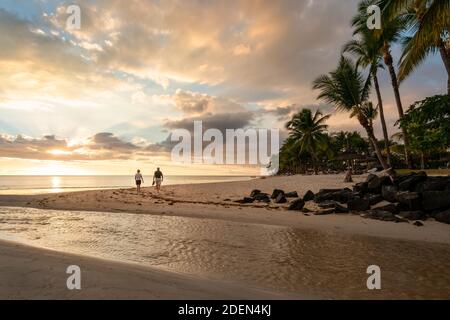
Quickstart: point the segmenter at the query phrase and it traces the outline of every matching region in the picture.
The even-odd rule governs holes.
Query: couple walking
[[[152,185],[156,185],[156,189],[159,193],[161,188],[161,184],[163,181],[164,177],[162,172],[161,172],[159,167],[158,167],[153,176],[153,181]],[[144,183],[144,180],[140,170],[137,170],[137,172],[135,175],[135,180],[137,188],[137,191],[139,194],[140,190],[141,184]]]

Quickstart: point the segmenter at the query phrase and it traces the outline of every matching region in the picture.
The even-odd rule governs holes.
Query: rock
[[[343,206],[338,203],[336,203],[335,208],[335,213],[338,214],[342,214],[349,213],[349,209]]]
[[[411,191],[411,192],[415,190],[417,184],[426,180],[427,180],[427,176],[425,172],[421,172],[417,174],[411,174],[406,178],[399,181],[402,181],[398,183],[399,190],[402,191]]]
[[[255,198],[257,195],[261,194],[261,190],[256,189],[252,191],[250,195],[251,198]]]
[[[395,222],[398,223],[409,223],[409,220],[401,217],[397,215],[395,215]]]
[[[310,190],[306,192],[303,198],[303,201],[307,202],[310,201],[314,200],[315,194]]]
[[[436,222],[437,221],[443,223],[450,224],[450,210],[449,210],[442,212],[435,215]]]
[[[357,183],[357,184],[353,186],[353,191],[362,195],[365,195],[368,191],[368,184],[367,182],[363,182],[361,183]]]
[[[368,199],[371,206],[374,205],[375,205],[383,201],[383,197],[380,195],[376,195],[372,194],[368,196],[365,197]]]
[[[272,194],[271,197],[271,199],[277,199],[280,194],[282,194],[284,197],[285,192],[284,191],[279,189],[275,189]]]
[[[378,194],[381,193],[381,180],[378,176],[373,174],[369,174],[366,181],[368,184],[368,191],[372,193]]]
[[[396,196],[397,201],[406,207],[410,211],[417,211],[421,210],[422,204],[420,194],[413,192],[398,192]]]
[[[336,202],[332,200],[328,200],[324,201],[318,204],[318,207],[322,209],[326,209],[335,208],[335,206]]]
[[[380,210],[370,210],[366,212],[366,217],[377,220],[388,221],[394,221],[396,220],[395,216],[391,213],[386,211]]]
[[[412,224],[418,227],[422,227],[425,225],[420,221],[416,221]]]
[[[283,193],[279,193],[275,200],[274,199],[274,203],[281,204],[286,203],[288,202],[285,196],[284,191]]]
[[[427,211],[438,210],[450,208],[450,190],[446,190],[442,191],[427,191],[423,192],[423,198],[422,202],[423,208]]]
[[[297,192],[295,190],[294,192],[290,192],[285,194],[286,197],[289,198],[298,198],[299,196]]]
[[[380,182],[382,186],[392,186],[393,184],[391,177],[387,175],[385,175],[380,177]]]
[[[378,205],[372,208],[375,210],[380,210],[385,211],[395,214],[399,213],[398,212],[398,208],[396,204],[388,203],[389,204],[383,203]]]
[[[326,189],[320,190],[318,194],[315,195],[314,202],[319,203],[325,201],[332,200],[337,201],[342,203],[346,203],[350,200],[355,198],[355,195],[352,190],[351,190],[347,188],[343,189]]]
[[[255,200],[252,198],[246,197],[241,200],[234,201],[236,202],[234,203],[245,204],[250,204],[254,202]]]
[[[349,211],[348,209],[337,202],[332,200],[328,200],[328,201],[323,202],[318,205],[320,209],[334,209],[334,213],[348,213]]]
[[[400,217],[411,221],[414,220],[419,220],[423,218],[424,216],[424,214],[420,211],[408,211],[406,212],[402,212],[397,215]]]
[[[310,211],[304,212],[306,211],[304,207],[305,205],[305,201],[302,200],[304,199],[298,199],[294,201],[289,205],[289,206],[288,210],[293,211],[304,211],[302,212],[306,213]]]
[[[391,202],[397,202],[396,197],[398,190],[396,186],[383,186],[382,189],[382,196],[384,200]]]
[[[368,199],[360,198],[356,198],[352,200],[350,200],[347,204],[348,210],[353,211],[365,211],[370,209],[370,203]]]
[[[269,195],[265,193],[260,193],[253,197],[254,200],[260,202],[270,203],[271,200],[270,199]]]
[[[428,179],[422,182],[419,182],[416,186],[414,191],[420,193],[422,193],[426,191],[443,191],[447,189],[450,189],[450,177],[443,177],[439,176],[437,177],[428,177]]]
[[[300,210],[304,213],[308,213],[312,212],[310,209],[304,208]]]
[[[334,213],[334,209],[332,208],[328,209],[323,209],[314,213],[314,215],[329,215]]]

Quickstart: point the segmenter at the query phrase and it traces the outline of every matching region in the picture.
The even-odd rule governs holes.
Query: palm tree
[[[450,27],[450,0],[379,0],[379,4],[382,9],[386,19],[392,19],[399,16],[404,16],[408,19],[408,23],[410,36],[405,36],[403,40],[403,53],[400,61],[399,80],[402,81],[419,66],[428,55],[439,51],[448,75],[447,90],[450,95],[450,41],[449,37]]]
[[[291,132],[289,137],[295,141],[295,146],[299,148],[299,153],[308,153],[310,154],[315,174],[318,175],[318,169],[317,165],[318,161],[318,155],[319,151],[327,146],[326,131],[328,127],[325,123],[330,117],[330,115],[324,115],[319,111],[315,111],[314,117],[310,109],[304,109],[297,114],[286,124],[286,128]]]
[[[352,117],[356,117],[361,125],[365,130],[373,146],[379,160],[384,169],[390,168],[384,159],[378,146],[378,142],[375,136],[371,122],[364,114],[365,110],[368,108],[368,101],[371,83],[370,76],[365,80],[355,64],[349,58],[342,57],[336,70],[331,72],[327,75],[320,76],[313,82],[313,88],[321,91],[317,98],[335,105],[337,110],[350,112]]]
[[[399,83],[394,66],[394,61],[391,52],[391,44],[400,40],[403,32],[407,24],[407,18],[402,16],[389,19],[383,17],[382,25],[382,29],[368,31],[367,26],[367,21],[368,17],[367,12],[368,7],[375,4],[379,4],[381,0],[364,0],[359,3],[357,15],[352,20],[352,26],[355,28],[354,35],[359,34],[363,34],[368,32],[372,32],[374,39],[376,39],[376,46],[383,57],[384,62],[388,69],[394,93],[397,108],[400,120],[403,117],[404,113],[399,87]],[[405,151],[405,159],[408,166],[411,167],[411,160],[409,154],[409,141],[407,135],[404,133]]]
[[[390,156],[390,142],[386,123],[384,113],[383,103],[377,74],[379,68],[383,68],[381,61],[381,57],[377,42],[372,33],[367,31],[366,32],[362,32],[360,40],[353,40],[344,45],[343,52],[348,52],[353,54],[357,59],[357,64],[365,67],[369,67],[370,73],[372,76],[377,97],[378,103],[378,109],[379,111],[387,157],[387,163],[391,165]]]

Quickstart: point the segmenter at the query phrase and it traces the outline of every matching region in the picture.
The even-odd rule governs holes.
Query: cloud
[[[71,144],[65,139],[59,139],[52,135],[43,136],[42,138],[25,137],[21,135],[14,136],[0,135],[0,157],[9,158],[47,160],[95,160],[132,159],[135,153],[145,151],[145,147],[138,146],[130,142],[123,141],[111,133],[99,133],[87,139],[83,143]]]
[[[190,117],[179,120],[167,121],[165,124],[166,127],[170,129],[186,129],[192,132],[193,130],[194,121],[202,121],[203,129],[205,130],[213,128],[220,130],[220,131],[225,133],[226,129],[236,129],[248,127],[254,118],[254,113],[247,111],[232,113],[228,113],[212,114],[210,113],[199,116],[194,117]]]

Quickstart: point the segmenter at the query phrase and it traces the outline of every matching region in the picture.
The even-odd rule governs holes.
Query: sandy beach
[[[390,249],[393,255],[404,246],[412,253],[417,246],[417,253],[412,254],[410,264],[414,266],[421,261],[426,261],[437,252],[448,253],[447,246],[450,242],[450,230],[448,225],[432,221],[424,221],[425,226],[419,228],[410,223],[396,223],[364,219],[357,215],[347,215],[307,216],[298,212],[287,211],[286,205],[262,204],[241,205],[233,201],[249,195],[254,188],[270,193],[275,188],[298,192],[301,197],[308,189],[316,192],[323,188],[339,188],[353,185],[342,183],[343,175],[327,176],[298,176],[261,178],[249,181],[205,184],[166,186],[159,195],[151,188],[144,188],[140,195],[133,189],[102,190],[38,195],[0,196],[0,207],[17,207],[84,212],[104,212],[111,215],[124,213],[160,217],[180,217],[208,221],[227,221],[240,224],[287,227],[291,230],[307,230],[339,241],[339,237],[367,237],[380,240],[382,245],[388,244],[390,238],[397,243]],[[51,299],[56,298],[171,299],[257,299],[314,298],[311,294],[272,291],[226,281],[218,281],[182,274],[172,273],[137,265],[103,260],[30,247],[8,242],[0,241],[0,298]],[[80,292],[68,291],[65,286],[65,269],[74,259],[83,265],[85,286]],[[436,298],[447,297],[450,287],[449,275],[444,273],[444,278],[437,280],[443,291],[436,288],[436,293],[420,293],[420,287],[410,295],[401,295],[401,289],[392,288],[389,298],[431,297]],[[364,180],[366,176],[356,176],[355,183]],[[399,276],[392,272],[391,278],[395,279]],[[351,297],[371,297],[364,294]],[[373,298],[384,298],[382,293]],[[315,204],[308,203],[311,210]],[[38,277],[41,272],[44,276]],[[419,267],[420,272],[425,272]]]

